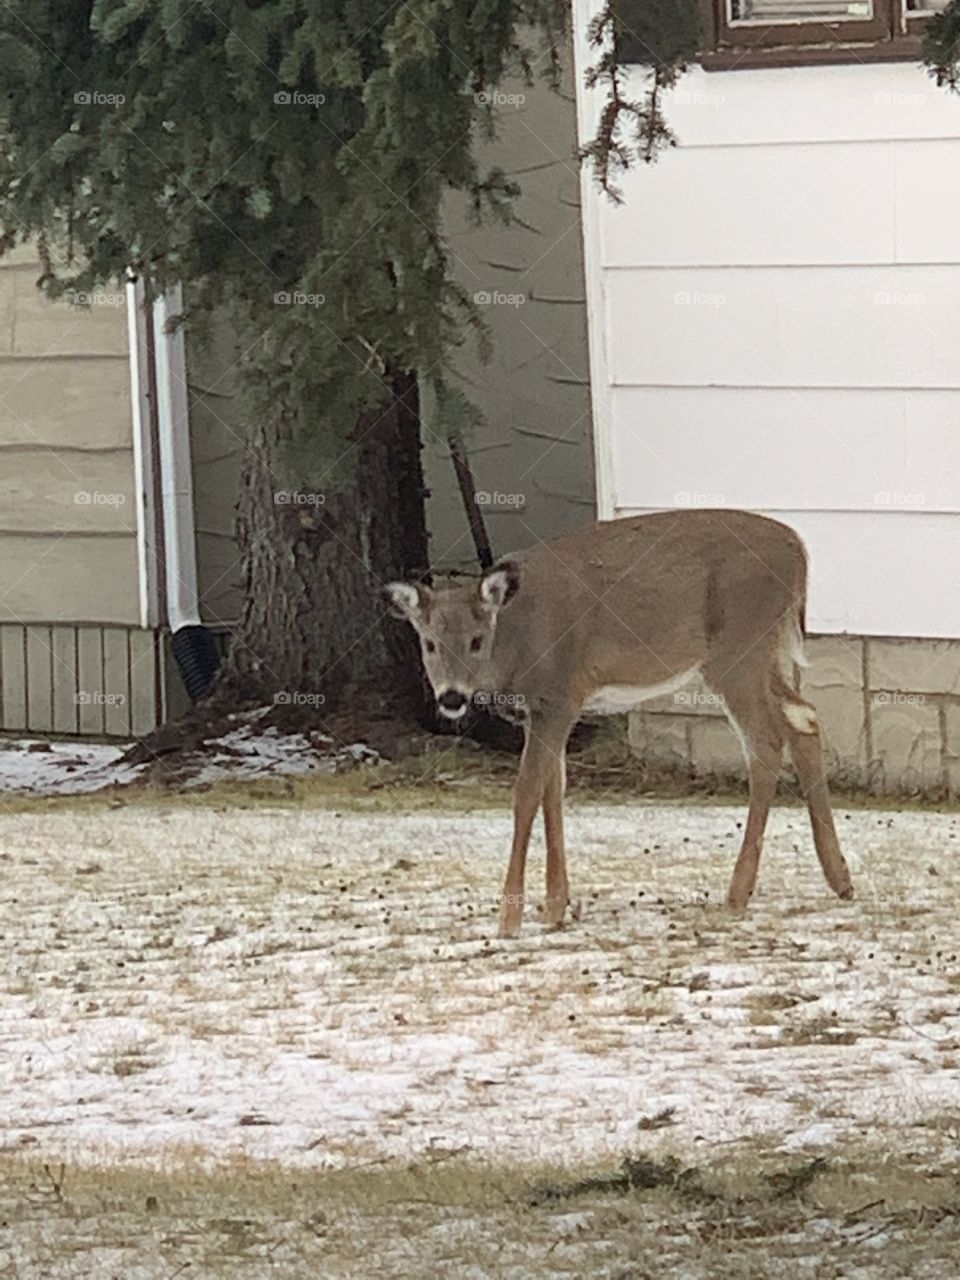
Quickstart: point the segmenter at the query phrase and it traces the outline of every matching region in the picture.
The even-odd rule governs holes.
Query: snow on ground
[[[66,741],[49,743],[44,740],[0,740],[0,792],[18,792],[39,795],[57,795],[90,793],[112,785],[123,785],[132,780],[142,771],[142,767],[123,766],[118,763],[124,747],[105,744]]]
[[[342,766],[377,762],[377,753],[360,743],[337,747],[333,740],[317,734],[282,733],[274,727],[263,729],[251,723],[240,723],[237,727],[205,743],[203,752],[178,762],[178,782],[188,788],[206,786],[225,779],[246,780],[275,776],[302,776],[313,773],[332,773]],[[17,792],[38,795],[65,795],[89,793],[111,786],[124,786],[137,779],[147,766],[120,763],[126,746],[68,741],[52,742],[26,739],[0,741],[0,792]]]
[[[0,990],[0,1119],[6,1148],[72,1162],[123,1159],[171,1164],[182,1154],[217,1162],[239,1152],[292,1165],[331,1167],[453,1152],[515,1160],[602,1158],[634,1148],[695,1151],[745,1141],[792,1153],[878,1140],[892,1153],[960,1155],[960,946],[957,817],[933,813],[840,812],[840,826],[857,884],[857,902],[838,903],[822,881],[803,813],[775,813],[754,905],[740,918],[720,906],[739,841],[740,809],[697,804],[571,807],[568,826],[573,893],[583,899],[583,918],[562,932],[545,931],[531,908],[520,940],[497,941],[494,918],[510,828],[507,812],[366,814],[289,808],[264,811],[221,809],[186,799],[163,806],[4,814],[0,850],[0,919],[7,957]],[[532,855],[529,889],[539,899],[543,862]]]

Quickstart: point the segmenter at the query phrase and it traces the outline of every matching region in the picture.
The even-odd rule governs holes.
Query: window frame
[[[707,70],[751,69],[764,67],[862,63],[882,61],[917,61],[920,56],[923,32],[933,13],[907,13],[905,0],[874,0],[873,19],[824,20],[820,22],[731,23],[728,18],[728,0],[699,0],[704,48],[697,61]]]
[[[789,45],[820,46],[826,44],[874,43],[890,38],[890,10],[899,0],[873,0],[873,18],[855,18],[811,20],[794,22],[780,21],[765,24],[761,22],[731,22],[727,15],[731,0],[716,0],[720,44],[736,46],[748,45],[752,48]]]

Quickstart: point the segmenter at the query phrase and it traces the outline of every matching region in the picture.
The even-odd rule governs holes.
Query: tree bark
[[[417,382],[411,373],[392,377],[392,396],[380,409],[362,415],[344,448],[350,451],[349,482],[318,492],[283,488],[281,458],[283,427],[277,423],[263,423],[250,441],[238,502],[237,536],[242,566],[244,607],[217,692],[218,700],[272,702],[333,711],[356,699],[396,700],[407,713],[420,707],[422,675],[413,635],[387,617],[381,587],[392,579],[426,575],[428,562]]]

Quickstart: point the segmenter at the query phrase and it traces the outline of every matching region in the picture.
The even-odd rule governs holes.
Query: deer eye
[[[471,640],[470,649],[473,652],[478,652],[481,650],[483,643],[483,636],[476,636]]]
[[[436,646],[433,640],[426,639],[425,642],[425,648],[427,652],[433,654],[436,650]]]

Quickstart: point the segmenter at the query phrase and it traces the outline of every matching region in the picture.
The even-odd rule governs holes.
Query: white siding
[[[613,206],[586,172],[582,181],[600,512],[604,517],[690,504],[740,506],[768,512],[795,525],[808,541],[813,567],[808,625],[812,631],[936,637],[960,636],[960,592],[949,585],[960,556],[960,100],[938,89],[912,64],[687,73],[668,100],[667,114],[681,145],[651,166],[639,166],[621,181],[625,204]],[[580,136],[592,137],[600,97],[580,93]],[[578,26],[590,17],[588,5],[578,1]],[[595,58],[580,44],[580,70]],[[638,73],[630,96],[643,92]]]

